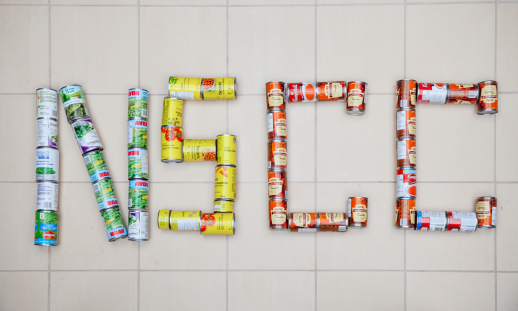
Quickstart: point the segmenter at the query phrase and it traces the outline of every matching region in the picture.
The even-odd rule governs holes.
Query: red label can
[[[285,139],[276,139],[268,141],[268,169],[274,168],[278,168],[287,169],[287,143]]]
[[[416,142],[415,138],[403,138],[396,141],[396,145],[397,165],[399,167],[416,167]]]
[[[327,232],[346,232],[347,228],[348,219],[346,213],[318,213],[318,220],[319,224],[318,227],[318,231]]]
[[[368,198],[364,197],[350,197],[348,200],[348,204],[347,215],[349,219],[349,225],[352,227],[366,227],[367,223],[367,216]]]
[[[478,197],[476,203],[476,211],[478,222],[478,228],[496,228],[496,221],[497,199],[494,197],[486,196],[484,197]]]
[[[287,200],[285,199],[271,199],[269,202],[269,223],[270,229],[274,230],[278,230],[287,229]]]
[[[415,228],[415,230],[422,231],[445,231],[447,227],[448,221],[448,215],[444,212],[435,212],[417,211],[417,218]]]
[[[476,213],[472,212],[455,212],[447,211],[448,218],[448,222],[447,231],[473,232],[475,232],[477,228],[477,217]]]
[[[316,89],[316,82],[303,82],[301,83],[288,83],[288,102],[292,103],[297,102],[316,102],[317,98]]]
[[[346,93],[346,85],[345,81],[335,81],[333,82],[318,82],[318,92],[317,96],[319,101],[345,101]]]
[[[449,91],[448,96],[447,104],[476,104],[479,94],[478,85],[472,84],[448,84]]]
[[[402,167],[397,169],[396,184],[397,197],[416,197],[416,171],[414,167]]]
[[[282,169],[269,169],[268,172],[268,188],[269,198],[273,199],[274,198],[287,198],[288,186],[286,176],[286,171]]]
[[[419,83],[417,93],[418,93],[417,98],[417,103],[445,104],[447,100],[448,96],[448,83]]]
[[[497,81],[483,81],[478,84],[480,92],[478,106],[478,114],[481,115],[493,114],[498,112],[498,98]]]
[[[347,97],[347,113],[353,115],[362,115],[365,111],[366,102],[365,101],[365,97],[367,89],[367,83],[360,81],[353,81],[348,83],[347,92],[348,92]]]
[[[417,81],[409,79],[403,79],[396,82],[397,89],[396,87],[397,92],[396,99],[396,108],[415,108],[416,104]]]
[[[267,109],[285,109],[285,104],[284,100],[285,92],[285,83],[280,81],[266,82],[266,93]]]
[[[291,232],[317,232],[318,228],[318,213],[291,213],[289,220],[289,227]]]
[[[397,123],[396,126],[396,135],[397,139],[409,137],[414,138],[416,137],[416,113],[414,109],[399,109],[396,114]]]
[[[415,198],[396,198],[395,217],[395,227],[399,229],[409,229],[414,228],[415,224]]]
[[[286,112],[281,110],[268,110],[267,115],[268,137],[268,139],[276,139],[280,138],[285,139],[287,138]]]

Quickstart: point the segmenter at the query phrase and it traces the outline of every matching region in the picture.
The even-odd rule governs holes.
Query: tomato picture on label
[[[183,133],[179,127],[170,128],[166,128],[162,127],[162,132],[165,133],[165,139],[168,141],[172,141],[177,140],[180,142],[184,141],[183,140]]]
[[[204,232],[203,227],[209,226],[213,226],[215,223],[215,216],[212,214],[210,214],[202,213],[202,232],[203,230]]]

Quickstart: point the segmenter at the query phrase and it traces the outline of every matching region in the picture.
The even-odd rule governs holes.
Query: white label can
[[[43,117],[47,117],[57,119],[58,115],[57,108],[57,91],[52,89],[45,88],[41,88],[36,90],[37,99],[36,104],[37,102],[37,118]]]
[[[134,210],[130,210],[129,213],[128,230],[128,234],[129,240],[136,241],[147,241],[149,238],[149,219],[147,211]]]
[[[59,181],[59,152],[57,149],[46,147],[40,147],[36,149],[36,181]]]
[[[57,211],[58,207],[58,194],[59,184],[52,182],[38,182],[37,203],[37,210],[48,210]]]
[[[58,148],[58,124],[56,120],[48,118],[37,118],[37,147],[49,147]]]

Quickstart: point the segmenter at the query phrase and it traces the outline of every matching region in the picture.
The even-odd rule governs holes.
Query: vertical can
[[[447,231],[473,232],[475,232],[477,228],[477,222],[478,224],[477,216],[475,212],[455,212],[447,211],[448,220]]]
[[[274,168],[278,168],[287,169],[287,141],[284,139],[274,139],[268,141],[268,169]]]
[[[220,212],[225,213],[229,212],[232,213],[233,211],[234,200],[228,199],[215,199],[214,202],[214,206],[213,211],[216,212]]]
[[[401,167],[397,169],[396,184],[397,197],[412,197],[416,196],[416,169],[413,167]]]
[[[417,82],[416,80],[408,79],[403,79],[396,82],[397,89],[396,87],[397,92],[396,99],[396,109],[403,108],[415,108],[416,104]]]
[[[479,94],[478,108],[477,113],[480,115],[485,115],[494,114],[498,112],[498,98],[497,81],[487,80],[489,81],[483,81],[478,84],[479,88],[480,96]]]
[[[268,139],[287,139],[287,131],[286,112],[282,110],[268,110],[267,115]]]
[[[148,119],[148,91],[144,89],[133,88],[128,90],[128,118],[140,118],[146,120]]]
[[[37,197],[37,210],[43,210],[58,211],[58,200],[59,184],[55,182],[38,182]]]
[[[129,180],[128,207],[128,208],[141,209],[148,209],[149,187],[149,182],[145,180],[139,179]]]
[[[269,198],[272,199],[276,198],[283,199],[287,199],[288,191],[288,187],[286,175],[286,171],[282,169],[269,169],[268,172],[268,188]]]
[[[327,232],[346,232],[348,224],[348,218],[346,213],[318,213],[318,221],[319,223],[318,227],[318,231]]]
[[[74,122],[71,125],[73,131],[77,142],[82,154],[86,153],[93,150],[104,150],[102,145],[97,131],[94,125],[92,120],[88,118],[76,118]]]
[[[448,225],[448,215],[444,212],[437,212],[417,211],[416,219],[415,230],[422,231],[445,231]]]
[[[448,83],[418,83],[417,96],[417,103],[443,104],[446,104],[448,97]]]
[[[183,130],[181,127],[167,126],[161,126],[161,161],[165,163],[179,163],[183,162]]]
[[[103,179],[110,178],[110,174],[105,163],[102,151],[98,150],[93,150],[83,155],[84,162],[86,167],[92,183],[99,180]]]
[[[172,126],[181,127],[183,118],[183,100],[171,97],[165,97],[163,103],[162,126]]]
[[[319,101],[345,101],[346,95],[346,89],[347,89],[345,81],[335,81],[331,82],[318,82],[317,85],[318,86],[317,91],[317,97]]]
[[[496,226],[497,198],[489,196],[485,196],[483,197],[478,197],[476,200],[476,211],[478,222],[478,228],[495,228]]]
[[[202,96],[203,100],[232,100],[236,98],[237,94],[237,83],[235,77],[228,77],[224,78],[202,78]]]
[[[236,136],[227,134],[217,135],[216,144],[216,153],[217,165],[233,165],[235,166],[237,162],[236,157],[237,148],[236,143]]]
[[[108,241],[111,242],[126,238],[128,235],[128,233],[121,216],[119,208],[116,207],[104,210],[100,212],[104,222],[107,235]]]
[[[283,230],[288,228],[288,222],[287,217],[288,213],[287,204],[287,199],[269,199],[269,228],[273,230]]]
[[[81,85],[70,85],[64,87],[59,90],[65,111],[66,116],[69,123],[73,123],[75,119],[82,118],[88,118],[89,114],[86,106],[85,97]]]
[[[201,213],[201,226],[200,231],[202,235],[235,235],[235,213]]]
[[[201,91],[202,83],[202,78],[181,77],[171,76],[169,79],[169,96],[175,98],[183,100],[203,100]]]
[[[416,137],[416,111],[413,109],[398,109],[396,115],[396,137],[398,139],[407,137],[414,138]]]
[[[149,215],[147,210],[143,210],[129,209],[128,230],[128,236],[129,240],[136,241],[145,241],[149,240]]]
[[[292,232],[317,232],[319,227],[318,222],[318,213],[290,213],[289,222],[289,230]]]
[[[347,215],[349,219],[349,226],[359,228],[367,226],[368,204],[368,198],[364,197],[349,197],[348,202]]]
[[[48,147],[40,147],[36,149],[36,181],[59,181],[59,151],[56,149]]]
[[[348,92],[347,97],[347,113],[351,115],[360,115],[364,114],[365,110],[366,103],[365,99],[367,88],[368,83],[361,81],[353,81],[348,83],[348,87],[347,88]]]
[[[399,229],[409,229],[414,228],[415,224],[415,197],[411,197],[409,198],[397,198],[395,208],[395,227]]]
[[[228,165],[217,165],[215,171],[215,178],[214,199],[229,199],[234,200],[236,196],[237,175],[237,171],[236,167]]]
[[[128,179],[148,179],[148,150],[141,148],[132,148],[128,150]]]
[[[47,147],[58,148],[58,124],[57,120],[50,118],[37,118],[37,147]]]
[[[316,82],[302,82],[300,83],[288,83],[288,91],[285,95],[287,99],[286,101],[291,103],[298,102],[317,102],[316,86]]]
[[[184,161],[216,161],[216,140],[212,139],[187,139],[183,141],[183,151]]]
[[[37,210],[35,216],[35,228],[34,245],[45,246],[56,246],[58,243],[58,213],[54,211],[41,210]]]
[[[199,231],[201,226],[201,211],[172,211],[160,210],[158,218],[158,225],[160,229],[168,229],[174,231]]]
[[[479,94],[478,85],[472,84],[448,84],[448,97],[447,104],[476,104],[478,99]]]
[[[58,115],[57,108],[57,91],[53,89],[47,88],[40,88],[36,90],[36,95],[37,99],[36,100],[37,112],[36,114],[37,118],[52,118],[57,119]]]
[[[133,118],[128,120],[128,148],[142,148],[146,149],[148,142],[148,121],[141,119]]]
[[[416,142],[415,138],[403,138],[396,141],[397,167],[411,167],[416,168]]]
[[[97,201],[99,210],[101,211],[119,206],[117,200],[112,182],[110,179],[100,180],[92,183],[93,190]]]
[[[266,95],[267,109],[280,109],[285,110],[285,100],[284,102],[285,94],[285,83],[280,81],[272,81],[266,83]]]

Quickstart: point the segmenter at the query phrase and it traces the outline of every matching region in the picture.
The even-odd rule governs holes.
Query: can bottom
[[[39,246],[44,246],[48,247],[53,246],[57,246],[57,244],[53,244],[43,243],[45,244],[41,243],[36,243],[35,241],[34,245]]]
[[[496,228],[496,226],[492,225],[477,225],[477,228]]]
[[[133,241],[148,241],[149,239],[150,238],[140,239],[132,238],[128,238],[128,240]]]
[[[162,159],[161,162],[168,163],[182,163],[183,161],[184,160],[172,159]]]
[[[287,230],[289,228],[285,227],[271,227],[268,229],[273,230],[279,231],[283,230]]]
[[[394,228],[404,230],[414,229],[414,226],[397,226]]]
[[[367,226],[363,224],[350,224],[349,227],[352,228],[364,228]]]
[[[109,242],[112,242],[117,241],[122,239],[127,238],[127,235],[123,235],[125,236],[121,236],[110,239]]]
[[[363,115],[365,111],[352,109],[347,109],[347,113],[351,115]]]
[[[489,115],[498,113],[498,110],[491,109],[489,110],[478,111],[477,113],[479,115]]]

